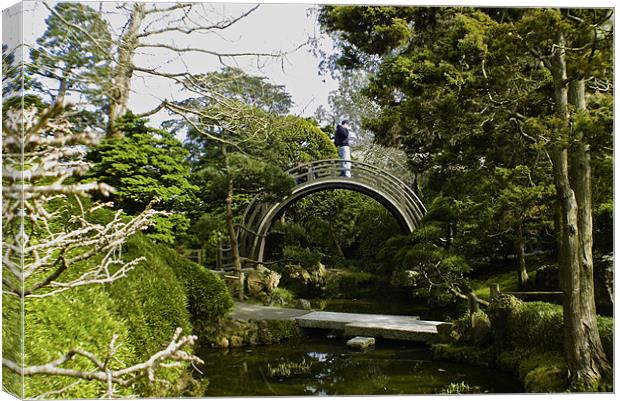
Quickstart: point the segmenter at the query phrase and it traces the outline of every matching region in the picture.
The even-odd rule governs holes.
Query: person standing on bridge
[[[339,124],[337,125],[336,130],[334,143],[338,147],[339,157],[342,161],[341,162],[341,176],[346,177],[351,177],[351,162],[350,164],[351,156],[349,142],[349,124],[348,120],[344,120]]]

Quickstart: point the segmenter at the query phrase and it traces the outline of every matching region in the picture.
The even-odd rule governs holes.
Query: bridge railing
[[[426,212],[424,206],[412,188],[393,175],[375,166],[364,162],[338,159],[327,159],[301,164],[286,171],[294,178],[297,185],[306,185],[316,181],[324,181],[336,179],[351,180],[379,190],[384,194],[390,197],[391,201],[401,206],[401,210],[406,213],[409,221],[419,222]],[[260,197],[256,197],[246,210],[242,218],[243,224],[249,231],[240,229],[238,235],[240,250],[242,254],[249,254],[254,244],[254,237],[251,233],[257,231],[263,217],[273,203],[265,202]],[[343,168],[341,163],[349,163],[351,177],[340,177]]]
[[[350,163],[350,167],[351,179],[359,182],[366,183],[391,195],[394,200],[406,206],[406,209],[411,211],[415,221],[419,221],[426,212],[422,203],[411,187],[396,177],[388,172],[368,163],[357,161],[351,161],[336,159],[330,159],[316,161],[300,165],[286,171],[293,176],[298,184],[328,178],[338,177],[343,170],[341,163]]]

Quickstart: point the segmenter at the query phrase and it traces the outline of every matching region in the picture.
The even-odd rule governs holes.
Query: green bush
[[[495,342],[498,347],[507,350],[518,348],[523,348],[527,349],[534,348],[544,351],[552,351],[563,352],[563,321],[562,306],[541,302],[524,302],[508,295],[502,295],[492,301],[487,313],[491,320]]]
[[[516,346],[531,347],[535,347],[542,350],[563,352],[563,316],[562,307],[558,305],[541,302],[522,302],[514,312],[510,324],[510,328],[511,342]]]
[[[497,359],[498,365],[504,369],[511,370],[518,374],[519,378],[523,381],[526,391],[535,393],[546,392],[562,392],[567,390],[568,386],[568,376],[566,363],[562,353],[558,352],[544,352],[533,350],[530,348],[519,348],[514,350],[502,352],[498,355]]]
[[[273,301],[277,304],[284,305],[291,305],[295,303],[295,294],[291,291],[287,289],[278,287],[273,290],[271,297]]]
[[[2,353],[3,357],[18,362],[21,358],[21,344],[22,332],[21,303],[18,297],[5,294],[2,294]],[[4,368],[2,371],[2,376],[3,390],[14,395],[19,398],[22,398],[22,385],[20,376]]]
[[[200,322],[204,324],[214,323],[227,315],[231,310],[234,304],[231,296],[224,281],[216,274],[180,255],[171,249],[158,246],[159,251],[159,255],[172,269],[179,281],[184,286],[188,301],[188,306],[192,322]]]
[[[118,334],[120,347],[116,355],[119,360],[128,363],[135,363],[137,357],[127,321],[115,314],[113,303],[101,286],[90,286],[77,288],[51,297],[38,299],[25,299],[25,365],[43,364],[58,358],[73,349],[78,348],[91,352],[103,359],[107,353],[109,342],[114,334]],[[38,375],[25,378],[25,398],[31,398],[53,390],[57,390],[75,382],[75,378],[60,376]],[[96,381],[82,381],[61,394],[47,396],[63,398],[98,398],[106,394],[107,384]],[[84,370],[93,370],[92,363],[81,357],[76,357],[62,367]],[[119,389],[118,395],[125,396],[132,394],[132,389]],[[113,359],[111,367],[116,370],[123,366],[117,361]]]
[[[296,321],[292,321],[262,320],[264,321],[258,321],[258,342],[261,344],[271,344],[278,343],[290,338],[298,336],[300,332],[300,329]]]
[[[128,241],[124,248],[124,257],[128,260],[143,256],[147,259],[142,262],[124,278],[106,286],[107,291],[114,304],[115,312],[126,321],[129,332],[128,342],[134,347],[138,360],[143,361],[166,346],[171,340],[177,327],[181,327],[185,336],[192,332],[187,305],[187,299],[184,288],[177,278],[172,269],[159,255],[162,245],[155,245],[142,234],[137,234]],[[162,378],[171,382],[175,382],[182,372],[183,368],[170,368],[162,372]],[[138,391],[143,395],[161,395],[162,389],[150,388],[144,380]]]

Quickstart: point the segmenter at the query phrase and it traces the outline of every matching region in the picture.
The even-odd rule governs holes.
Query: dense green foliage
[[[454,252],[470,257],[490,257],[531,250],[552,250],[556,247],[553,229],[554,195],[550,161],[546,153],[560,135],[554,130],[552,78],[544,59],[559,29],[574,41],[588,34],[586,26],[603,21],[609,10],[506,9],[348,6],[326,6],[321,8],[320,23],[338,42],[337,64],[343,67],[367,69],[372,72],[364,94],[379,106],[379,112],[365,118],[362,125],[373,132],[378,143],[405,148],[413,171],[422,176],[420,188],[428,204],[437,196],[450,199]],[[589,77],[599,84],[587,86],[587,110],[573,115],[573,128],[582,132],[591,146],[593,170],[594,209],[599,233],[595,239],[595,248],[606,248],[606,233],[611,172],[608,168],[611,157],[609,114],[610,94],[605,85],[609,80],[609,35],[601,32],[596,50],[572,49],[567,54],[570,75]]]
[[[187,333],[192,331],[189,322],[188,300],[185,289],[174,273],[173,266],[168,264],[166,260],[160,257],[160,249],[164,248],[160,245],[156,245],[141,235],[136,235],[127,242],[124,252],[125,257],[133,259],[142,256],[147,257],[141,264],[128,274],[126,279],[118,281],[106,287],[117,308],[117,313],[121,315],[127,320],[131,334],[129,341],[133,344],[141,358],[147,357],[158,351],[164,344],[165,340],[172,337],[176,328],[180,327]]]
[[[159,257],[167,263],[171,267],[177,278],[185,290],[188,301],[188,305],[191,323],[212,324],[223,318],[233,308],[233,301],[224,282],[219,276],[203,267],[181,256],[176,252],[171,249],[161,248],[158,253]]]
[[[503,295],[491,301],[488,313],[480,312],[472,316],[468,314],[454,321],[450,334],[450,341],[434,346],[433,351],[436,358],[464,362],[472,364],[493,365],[512,371],[519,376],[527,392],[562,392],[568,390],[568,379],[567,366],[563,353],[564,332],[562,306],[541,302],[522,302],[511,296]],[[599,316],[597,320],[605,352],[609,358],[613,358],[613,319]]]
[[[113,334],[118,334],[122,343],[117,355],[118,359],[112,362],[112,367],[117,369],[123,366],[118,361],[131,364],[143,361],[145,356],[136,345],[141,348],[142,344],[134,342],[131,322],[126,321],[126,316],[118,315],[116,302],[109,297],[102,287],[76,289],[47,299],[32,299],[25,303],[25,335],[24,339],[25,361],[26,365],[38,365],[55,359],[72,349],[79,348],[93,352],[103,358]],[[74,378],[59,376],[35,376],[26,378],[24,396],[28,398],[62,388],[74,382]],[[96,381],[81,381],[60,396],[70,398],[99,398],[107,392],[107,385]],[[81,358],[75,358],[66,367],[87,370],[92,368],[91,362]],[[152,336],[159,342],[164,343],[172,336],[168,332],[164,337],[157,337],[157,333]],[[123,389],[119,394],[126,395],[133,393],[132,389]],[[148,389],[143,388],[141,394],[149,395]],[[168,306],[164,301],[162,307]]]
[[[276,233],[280,232],[284,235],[273,235],[270,243],[272,247],[272,258],[276,259],[281,256],[307,267],[314,265],[319,261],[333,267],[342,267],[352,263],[367,271],[381,271],[382,266],[377,259],[377,254],[384,242],[401,231],[394,217],[378,202],[361,193],[345,190],[335,190],[317,193],[300,200],[287,210],[284,222],[275,228]]]
[[[88,175],[117,189],[111,198],[117,207],[132,215],[141,212],[153,201],[158,202],[152,207],[170,212],[168,216],[157,216],[155,224],[150,234],[153,239],[170,244],[188,228],[189,220],[185,215],[186,211],[197,202],[194,194],[198,188],[189,182],[190,168],[186,160],[188,153],[174,136],[166,131],[148,127],[145,120],[128,113],[114,125],[124,136],[120,139],[105,139],[89,153],[88,158],[94,164]]]

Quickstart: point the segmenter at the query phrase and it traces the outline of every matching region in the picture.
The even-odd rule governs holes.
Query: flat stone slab
[[[337,330],[344,330],[346,325],[353,323],[371,323],[376,326],[382,326],[386,324],[411,323],[416,321],[420,318],[416,316],[388,315],[349,313],[315,311],[296,318],[297,321],[301,327]]]
[[[295,318],[309,313],[307,310],[276,307],[235,302],[234,309],[231,315],[232,319],[245,320],[295,320]]]
[[[300,327],[345,331],[343,336],[350,337],[358,336],[433,343],[439,339],[437,326],[446,325],[446,322],[420,320],[417,316],[367,314],[318,311],[307,312],[307,310],[276,307],[236,302],[231,317],[240,320],[276,320],[297,321]]]
[[[439,341],[439,335],[436,327],[445,323],[434,321],[423,321],[419,320],[410,322],[400,321],[375,323],[373,322],[353,322],[346,325],[344,331],[344,336],[369,336],[395,340],[404,340],[431,343]]]
[[[367,348],[375,345],[375,338],[371,337],[366,337],[358,336],[348,340],[346,344],[351,348],[358,349],[365,349]]]

